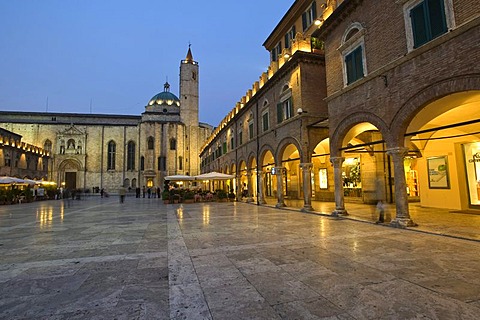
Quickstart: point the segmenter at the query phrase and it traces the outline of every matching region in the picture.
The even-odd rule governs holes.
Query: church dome
[[[148,104],[149,106],[156,105],[165,105],[170,106],[175,105],[179,107],[180,105],[180,101],[178,97],[169,91],[170,86],[168,82],[166,82],[164,86],[164,92],[159,93],[155,95],[155,96],[151,98]]]

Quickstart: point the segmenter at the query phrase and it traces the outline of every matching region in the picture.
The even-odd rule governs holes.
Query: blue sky
[[[118,0],[0,0],[0,110],[47,112],[47,96],[49,112],[69,112],[90,113],[90,106],[93,113],[126,114],[140,115],[150,98],[162,90],[168,76],[172,92],[178,95],[178,80],[180,60],[185,59],[190,41],[194,58],[200,64],[200,120],[216,126],[267,68],[269,63],[269,54],[262,45],[273,29],[295,0],[190,1]]]

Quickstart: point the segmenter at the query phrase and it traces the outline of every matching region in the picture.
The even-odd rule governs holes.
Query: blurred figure
[[[124,203],[125,198],[126,194],[126,188],[122,186],[119,189],[120,203]]]

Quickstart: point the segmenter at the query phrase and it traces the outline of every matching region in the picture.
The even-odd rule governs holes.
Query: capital
[[[393,156],[397,156],[404,157],[408,154],[408,148],[402,147],[397,147],[393,148],[390,148],[386,150],[387,155]]]
[[[343,163],[345,159],[344,157],[330,157],[330,161],[334,167],[341,167],[341,166]]]

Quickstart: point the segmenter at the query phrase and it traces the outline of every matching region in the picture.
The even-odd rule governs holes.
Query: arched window
[[[127,178],[124,180],[123,187],[128,188],[130,187],[130,180]]]
[[[178,159],[179,163],[179,170],[183,170],[183,157],[181,156],[180,155]]]
[[[150,136],[149,138],[148,136],[147,142],[147,146],[148,150],[153,150],[154,148],[154,138]]]
[[[137,184],[137,182],[136,178],[133,178],[131,182],[131,186],[132,188],[136,188]]]
[[[364,38],[365,30],[361,24],[357,22],[355,22],[346,29],[342,38],[342,45],[339,49],[343,57],[343,73],[345,85],[348,85],[366,76],[366,70],[365,49]]]
[[[110,141],[108,144],[107,159],[107,170],[115,170],[115,163],[116,149],[116,145],[114,141]]]
[[[43,149],[48,152],[51,152],[52,148],[52,143],[48,138],[44,143]]]
[[[129,141],[127,145],[127,170],[134,170],[135,168],[135,144],[133,141]]]
[[[176,139],[172,138],[171,140],[170,138],[170,150],[176,150]]]
[[[140,160],[141,161],[140,166],[140,170],[142,171],[146,169],[144,169],[145,165],[145,159],[143,155]]]

